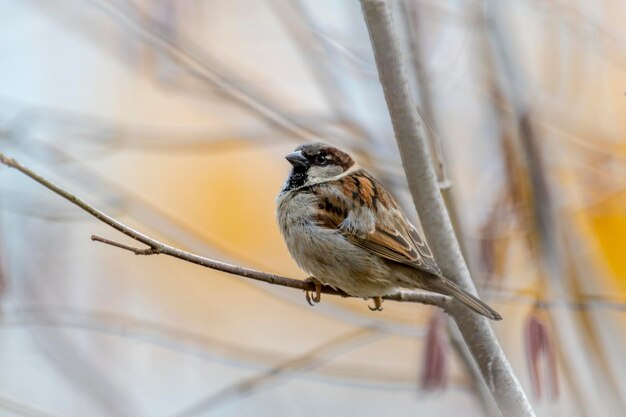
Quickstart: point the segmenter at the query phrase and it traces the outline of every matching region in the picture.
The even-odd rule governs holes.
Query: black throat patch
[[[307,182],[308,177],[307,173],[307,169],[303,167],[297,167],[293,168],[286,182],[282,192],[286,192],[302,186]]]

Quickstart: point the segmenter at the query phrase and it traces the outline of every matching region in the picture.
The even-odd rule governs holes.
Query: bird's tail
[[[453,297],[475,312],[484,316],[492,320],[498,321],[502,319],[501,315],[480,299],[459,287],[459,286],[450,280],[444,277],[441,277],[437,282],[437,290],[443,294]]]

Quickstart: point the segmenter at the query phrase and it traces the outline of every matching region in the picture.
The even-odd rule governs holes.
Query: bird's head
[[[284,190],[286,191],[304,186],[320,183],[338,178],[347,171],[354,168],[356,165],[350,155],[330,145],[320,142],[309,143],[298,146],[294,151],[285,156],[293,167]]]

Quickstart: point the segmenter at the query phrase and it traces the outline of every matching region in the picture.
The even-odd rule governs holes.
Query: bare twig
[[[347,100],[343,96],[343,86],[337,76],[337,64],[329,59],[326,47],[320,35],[316,32],[313,20],[301,1],[285,0],[271,0],[270,4],[295,43],[299,48],[302,55],[312,76],[316,80],[319,87],[334,115],[338,115],[340,120],[346,120],[350,118],[345,108]]]
[[[380,77],[411,193],[426,235],[441,268],[445,275],[467,290],[475,293],[474,285],[462,255],[440,192],[432,165],[427,138],[415,107],[408,84],[398,39],[388,3],[383,0],[361,0],[364,15],[371,39]],[[475,314],[469,314],[455,302],[449,310],[456,322],[501,412],[506,416],[534,416],[533,410],[493,332],[486,319]]]
[[[116,247],[130,251],[137,255],[152,255],[159,254],[158,250],[151,247],[147,248],[138,248],[118,242],[114,241],[101,237],[97,235],[92,235],[91,240],[107,244]]]
[[[261,390],[266,389],[292,377],[310,372],[325,364],[330,360],[340,355],[363,346],[377,340],[383,336],[374,328],[360,328],[323,343],[293,358],[288,359],[277,364],[273,367],[262,372],[236,382],[236,383],[208,396],[177,414],[176,417],[190,417],[206,414],[210,411],[227,402],[253,394]]]
[[[123,7],[119,7],[115,2],[104,0],[91,0],[93,4],[108,14],[132,33],[158,50],[169,55],[174,60],[179,63],[191,73],[203,81],[216,87],[232,100],[244,106],[273,125],[293,136],[309,141],[318,139],[318,135],[307,126],[304,126],[286,114],[282,112],[242,86],[243,83],[233,81],[223,76],[221,72],[215,70],[216,62],[211,66],[205,64],[204,60],[192,52],[182,48],[158,32],[159,23],[147,18],[143,20],[149,24],[143,25],[136,22]],[[177,34],[178,43],[189,44],[181,34]],[[136,8],[132,2],[125,3],[126,9]]]
[[[91,239],[130,251],[138,255],[150,255],[163,254],[205,267],[265,283],[311,292],[315,291],[314,283],[259,271],[218,261],[188,252],[161,242],[142,233],[122,223],[58,186],[15,160],[0,153],[0,163],[16,169],[99,220],[138,242],[142,243],[149,248],[138,248],[93,235]],[[382,299],[403,302],[413,302],[436,306],[446,309],[449,304],[449,298],[438,294],[425,293],[413,291],[402,291],[384,297]],[[321,293],[345,297],[352,297],[342,291],[328,286],[322,286]]]
[[[436,124],[434,107],[431,96],[430,79],[423,57],[422,36],[418,27],[416,27],[419,16],[417,9],[418,3],[403,1],[399,3],[401,8],[405,29],[407,33],[411,61],[419,92],[420,106],[419,114],[425,125],[425,132],[429,145],[434,169],[442,190],[450,190],[450,179],[447,174],[441,141],[440,141]]]
[[[53,328],[61,331],[86,332],[109,336],[130,341],[138,341],[173,352],[184,354],[203,361],[225,361],[239,367],[268,373],[285,359],[284,353],[277,350],[268,351],[251,345],[243,340],[226,341],[211,334],[204,334],[180,327],[175,324],[167,324],[118,312],[94,311],[71,307],[26,305],[18,308],[11,308],[4,311],[0,318],[0,330],[27,328]],[[414,380],[405,372],[387,372],[383,375],[374,368],[366,369],[358,365],[334,363],[332,367],[323,369],[316,369],[315,376],[321,380],[334,384],[349,384],[356,383],[374,389],[387,390],[391,389],[413,391],[408,382]],[[383,338],[392,335],[387,326],[373,325],[357,328],[376,330],[377,337]],[[423,338],[425,333],[421,328],[415,337]],[[460,380],[456,388],[463,389],[464,385]]]
[[[43,410],[36,408],[31,404],[2,396],[0,399],[0,409],[8,411],[10,415],[18,415],[26,417],[55,417],[59,415],[48,412],[48,410]]]

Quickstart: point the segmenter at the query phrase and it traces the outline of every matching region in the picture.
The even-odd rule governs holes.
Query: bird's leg
[[[368,308],[372,311],[381,311],[383,310],[382,305],[383,299],[379,296],[372,298],[374,302],[374,307],[372,307],[368,305]]]
[[[305,280],[305,282],[310,283],[314,283],[315,287],[315,293],[312,297],[309,290],[305,290],[305,298],[309,305],[313,306],[321,301],[321,289],[322,285],[320,281],[313,277],[310,277]]]
[[[368,308],[372,311],[381,311],[383,310],[382,305],[383,300],[382,299],[380,296],[375,296],[377,297],[373,297],[374,305],[374,307],[372,307],[368,305]]]

